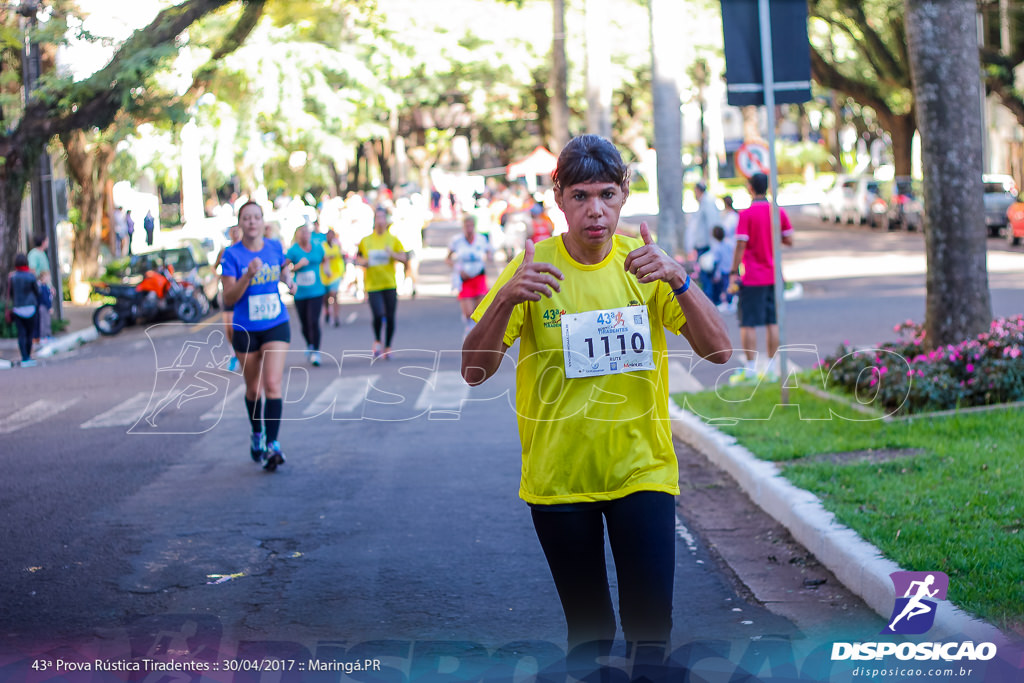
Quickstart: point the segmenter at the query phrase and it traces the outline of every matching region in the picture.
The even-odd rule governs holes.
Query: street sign
[[[757,173],[770,174],[770,160],[768,147],[758,142],[748,142],[743,144],[735,154],[735,164],[739,173],[748,179]]]
[[[762,49],[762,29],[757,0],[721,0],[722,7],[728,104],[735,106],[765,105],[765,79]],[[807,0],[770,0],[768,4],[769,22],[769,34],[785,38],[771,42],[770,56],[775,104],[807,102],[811,99],[810,49],[807,30]]]

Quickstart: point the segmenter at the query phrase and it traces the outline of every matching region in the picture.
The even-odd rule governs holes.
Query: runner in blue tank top
[[[282,381],[286,355],[290,342],[289,317],[279,294],[278,283],[283,281],[294,295],[296,288],[281,245],[278,241],[264,237],[265,228],[262,209],[256,202],[248,202],[238,210],[238,224],[242,231],[242,241],[225,249],[221,262],[224,305],[233,309],[234,334],[232,344],[241,364],[246,387],[245,402],[252,429],[250,453],[253,460],[262,463],[265,470],[274,472],[285,460],[278,438],[282,412]]]

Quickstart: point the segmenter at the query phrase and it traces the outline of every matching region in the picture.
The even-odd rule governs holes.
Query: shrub
[[[834,356],[826,357],[820,366],[827,374],[826,385],[844,390],[854,395],[861,403],[870,404],[889,414],[910,414],[963,407],[990,405],[1024,400],[1024,316],[994,319],[988,331],[958,344],[927,350],[924,344],[925,332],[921,326],[909,320],[893,328],[902,337],[896,342],[885,343],[875,349],[851,349],[842,343]]]

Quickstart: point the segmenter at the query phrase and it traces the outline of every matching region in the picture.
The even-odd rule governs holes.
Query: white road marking
[[[151,397],[151,392],[141,392],[101,414],[94,417],[81,425],[82,429],[128,426],[135,424],[142,416],[149,404]]]
[[[696,540],[677,514],[675,526],[677,537],[687,545],[688,550],[692,553],[696,552],[697,548]]]
[[[379,375],[363,375],[351,377],[340,377],[331,382],[303,411],[303,416],[315,416],[325,412],[333,405],[333,414],[352,412],[357,406],[365,400],[370,386],[374,382],[379,379]]]
[[[205,413],[200,417],[200,421],[216,421],[224,417],[236,415],[230,410],[231,406],[242,406],[245,389],[245,385],[243,384],[227,395],[222,405],[212,408]],[[237,413],[237,417],[244,417],[245,411],[240,409]]]
[[[52,417],[61,412],[80,400],[82,396],[76,396],[63,399],[41,399],[34,402],[0,421],[0,434],[7,434]]]
[[[469,397],[469,388],[459,371],[439,371],[432,374],[427,384],[421,392],[415,405],[415,410],[460,410],[463,401]]]

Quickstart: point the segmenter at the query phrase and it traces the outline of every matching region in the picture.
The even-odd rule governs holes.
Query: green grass
[[[817,495],[825,507],[904,569],[917,571],[938,570],[950,575],[949,599],[958,606],[1002,628],[1019,630],[1024,624],[1024,473],[1020,435],[1024,433],[1024,411],[1014,409],[885,422],[798,389],[790,391],[789,406],[779,406],[778,386],[754,388],[738,386],[695,394],[678,394],[674,398],[686,408],[707,419],[712,417],[722,431],[730,434],[760,458],[779,462],[788,481]],[[815,457],[856,451],[903,451],[892,459],[874,463],[865,458]]]

